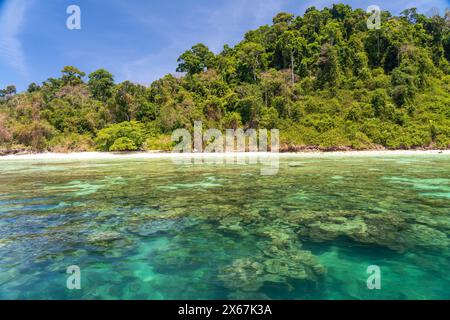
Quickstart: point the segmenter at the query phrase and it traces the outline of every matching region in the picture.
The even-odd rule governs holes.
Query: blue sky
[[[29,83],[34,82],[40,83],[50,77],[58,77],[64,65],[73,65],[88,73],[100,68],[105,68],[114,74],[117,81],[129,80],[147,85],[156,79],[175,71],[177,56],[198,42],[203,42],[215,52],[220,52],[224,44],[233,45],[240,41],[246,31],[271,22],[272,17],[278,12],[286,11],[301,15],[310,6],[314,5],[319,8],[340,2],[335,0],[164,0],[0,0],[0,89],[9,84],[15,84],[20,91],[26,89]],[[426,13],[434,7],[439,9],[442,15],[446,7],[450,7],[450,0],[359,0],[342,1],[341,2],[365,9],[372,4],[377,4],[383,9],[397,14],[405,8],[416,7],[422,12]],[[66,25],[67,15],[66,8],[73,3],[81,8],[81,30],[67,30]]]

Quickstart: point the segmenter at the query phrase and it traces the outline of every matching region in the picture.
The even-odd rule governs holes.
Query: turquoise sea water
[[[169,159],[124,159],[79,161],[71,160],[0,160],[0,299],[450,299],[450,155],[418,155],[417,156],[343,157],[304,158],[296,156],[281,156],[277,175],[261,177],[259,164],[175,164]],[[67,266],[76,265],[81,269],[81,290],[67,290]],[[381,271],[381,290],[367,289],[367,267],[377,265]]]

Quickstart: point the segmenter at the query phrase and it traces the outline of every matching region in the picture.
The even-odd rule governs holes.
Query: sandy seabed
[[[176,158],[203,157],[211,158],[222,157],[243,156],[247,157],[258,156],[271,156],[288,157],[292,156],[301,157],[317,157],[340,156],[400,156],[433,155],[441,154],[444,155],[450,155],[450,150],[396,150],[380,151],[348,151],[326,152],[310,152],[288,153],[257,153],[253,152],[235,153],[174,153],[152,152],[138,152],[122,153],[100,152],[63,153],[44,153],[17,155],[12,155],[0,156],[0,160],[77,160],[117,159],[140,159]]]

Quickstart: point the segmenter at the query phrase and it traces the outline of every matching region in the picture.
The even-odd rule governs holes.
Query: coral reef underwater
[[[128,161],[126,165],[117,160],[83,162],[67,161],[44,163],[30,161],[2,163],[0,183],[0,298],[75,298],[140,299],[225,298],[233,299],[384,298],[402,299],[449,298],[450,277],[445,273],[450,257],[450,160],[447,155],[414,157],[292,158],[282,158],[277,176],[261,176],[257,164],[176,165],[167,159]],[[65,267],[78,264],[85,275],[82,292],[64,291]],[[380,264],[383,271],[383,290],[374,294],[366,288],[366,267],[372,264]]]

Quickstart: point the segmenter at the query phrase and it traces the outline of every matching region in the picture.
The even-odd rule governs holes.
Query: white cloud
[[[25,61],[25,57],[22,44],[19,37],[25,18],[25,13],[33,1],[27,0],[9,0],[5,5],[2,13],[0,17],[0,59],[7,65],[18,71],[23,77],[28,78],[28,72]]]
[[[263,24],[271,22],[271,20],[278,12],[282,12],[287,0],[268,0],[255,2],[254,0],[233,0],[227,2],[222,6],[214,10],[205,16],[209,17],[205,23],[207,27],[205,29],[206,33],[204,42],[215,52],[221,51],[223,45],[230,42],[230,40],[241,41],[243,36],[242,31],[245,28],[245,32],[253,28],[257,28]]]
[[[121,70],[121,80],[130,80],[144,85],[148,85],[153,81],[160,78],[169,73],[173,73],[176,59],[174,55],[176,48],[172,47],[167,47],[156,52],[145,55],[124,63]]]

